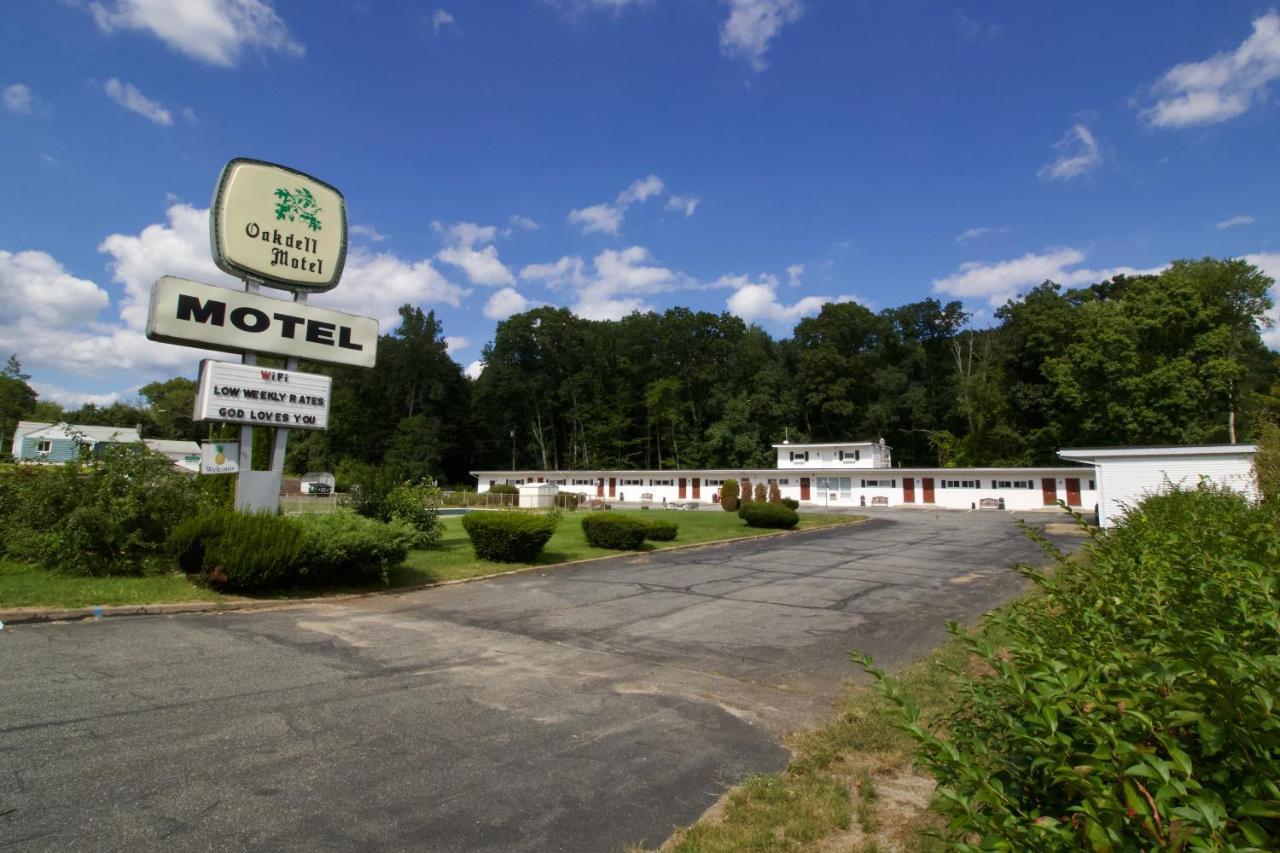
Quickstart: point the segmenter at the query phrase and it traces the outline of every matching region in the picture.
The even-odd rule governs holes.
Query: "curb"
[[[240,599],[129,605],[95,606],[56,609],[22,608],[0,611],[0,626],[93,621],[104,618],[285,609],[324,604],[337,604],[374,597],[398,595],[436,588],[481,581],[538,571],[552,570],[609,560],[642,558],[658,554],[822,532],[864,523],[872,519],[865,517],[804,530],[787,530],[706,542],[677,545],[646,552],[612,554],[543,565],[525,566],[506,571],[413,586],[345,594],[288,599]]]

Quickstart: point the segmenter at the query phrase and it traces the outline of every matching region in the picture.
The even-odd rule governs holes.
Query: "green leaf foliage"
[[[723,510],[729,512],[736,512],[740,506],[739,493],[739,485],[737,480],[731,478],[726,480],[721,484],[720,495],[720,505]]]
[[[677,538],[678,532],[678,525],[674,522],[657,519],[649,522],[645,538],[649,541],[673,541]]]
[[[894,682],[863,660],[898,709],[901,725],[917,742],[919,762],[938,779],[937,807],[948,819],[948,841],[954,849],[1055,850],[1260,850],[1280,847],[1280,601],[1280,516],[1272,505],[1250,506],[1240,495],[1203,486],[1145,499],[1115,530],[1096,538],[1082,561],[1058,557],[1052,573],[1022,570],[1038,586],[1037,594],[991,616],[981,632],[970,635],[953,626],[984,674],[967,679],[956,708],[942,720],[922,719],[915,704]]]
[[[759,528],[791,529],[799,523],[799,516],[796,511],[780,503],[770,503],[763,501],[754,501],[749,503],[743,503],[738,511],[738,515],[745,520],[748,526]]]
[[[620,550],[640,550],[651,529],[650,523],[630,516],[596,512],[582,517],[582,527],[587,543],[593,547]]]
[[[466,513],[462,522],[478,558],[502,562],[531,562],[536,558],[555,531],[559,521],[558,515],[546,515],[508,511],[478,511]]]

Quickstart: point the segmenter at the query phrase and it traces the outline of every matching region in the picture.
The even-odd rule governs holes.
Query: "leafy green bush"
[[[782,498],[780,503],[790,509],[795,510],[799,508],[800,503],[798,500],[790,498]]]
[[[739,486],[737,481],[732,479],[727,479],[721,484],[720,499],[720,504],[722,509],[729,512],[736,512],[739,506]]]
[[[163,547],[169,532],[184,518],[197,511],[203,500],[193,477],[176,469],[167,458],[138,444],[109,446],[86,464],[72,463],[59,467],[23,466],[0,480],[0,523],[6,531],[0,549],[16,558],[33,560],[53,570],[86,575],[119,575],[168,570]]]
[[[601,514],[592,514],[582,518],[582,527],[587,543],[593,547],[622,550],[637,550],[641,548],[650,529],[649,522],[625,515]]]
[[[168,539],[168,548],[182,570],[215,587],[244,591],[288,585],[296,582],[302,577],[305,564],[305,546],[303,530],[295,520],[270,514],[247,514],[225,510],[211,510],[188,518],[175,527]]]
[[[424,482],[415,483],[405,482],[390,490],[385,499],[385,506],[388,517],[383,521],[401,521],[417,532],[412,547],[422,548],[437,543],[443,534],[443,525],[439,518],[439,509],[443,502],[442,492],[439,488]]]
[[[662,520],[654,520],[649,522],[648,526],[648,530],[645,538],[650,541],[674,541],[678,533],[678,525],[673,522]]]
[[[510,484],[495,484],[489,488],[488,493],[498,495],[518,495],[519,491],[517,486]]]
[[[341,475],[348,478],[350,483],[344,503],[361,516],[385,522],[391,520],[391,507],[388,500],[391,493],[403,483],[388,467],[359,463],[344,465]]]
[[[559,521],[558,515],[546,515],[509,511],[482,511],[465,513],[462,522],[478,558],[503,562],[531,562],[536,558],[555,531]]]
[[[945,720],[923,720],[910,698],[864,659],[918,745],[919,760],[938,779],[938,807],[949,818],[948,831],[954,848],[1061,850],[1193,849],[1198,850],[1275,849],[1280,846],[1280,621],[1280,540],[1275,507],[1250,507],[1240,495],[1204,487],[1147,498],[1115,530],[1096,539],[1083,562],[1057,555],[1053,573],[1022,569],[1041,593],[991,616],[981,634],[967,635],[953,625],[986,674],[968,678],[956,708]]]
[[[383,523],[348,513],[305,514],[292,519],[303,533],[303,551],[300,578],[309,582],[337,583],[360,582],[376,580],[387,581],[389,570],[403,562],[409,549],[419,546],[422,534],[418,528],[399,518],[389,523]]]
[[[739,513],[749,526],[759,528],[766,528],[789,529],[795,527],[799,520],[798,512],[780,504],[774,504],[766,502],[752,502],[743,506]]]

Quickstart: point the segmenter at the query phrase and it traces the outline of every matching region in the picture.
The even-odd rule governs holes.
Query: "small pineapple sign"
[[[262,282],[268,286],[298,291],[322,292],[335,286],[340,278],[347,250],[347,217],[345,199],[336,188],[309,175],[278,165],[250,159],[235,159],[226,166],[219,181],[211,213],[213,254],[216,265],[233,275]]]
[[[202,445],[200,472],[204,474],[230,474],[239,472],[239,442],[209,441]]]

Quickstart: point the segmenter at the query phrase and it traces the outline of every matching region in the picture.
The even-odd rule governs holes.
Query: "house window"
[[[714,479],[706,479],[702,481],[704,486],[711,487],[721,486],[723,481]]]
[[[861,483],[863,488],[896,488],[896,479],[889,480],[883,479],[877,480],[862,480]]]
[[[1095,484],[1095,480],[1090,479],[1092,480],[1089,480],[1089,487],[1088,485],[1089,490],[1095,490],[1096,488]]]
[[[781,478],[777,480],[777,484],[781,486],[789,486],[789,479],[785,478]]]
[[[993,482],[993,487],[999,489],[1020,489],[1033,488],[1032,481],[1021,480],[1017,481],[997,480]]]
[[[674,482],[670,479],[650,479],[649,484],[651,486],[671,486]]]
[[[595,481],[590,479],[574,479],[572,484],[576,486],[581,485],[588,486],[595,485]]]
[[[797,461],[809,461],[809,451],[790,451],[790,461],[794,462]]]
[[[36,450],[37,454],[44,455],[50,454],[52,450],[52,443],[51,439],[42,439],[37,442]]]
[[[958,488],[975,489],[980,488],[980,481],[974,480],[942,480],[942,488]]]
[[[625,486],[643,486],[643,480],[639,479],[621,479],[621,484]]]
[[[839,450],[839,457],[840,461],[860,461],[860,450],[851,450],[853,451]]]
[[[555,480],[550,481],[551,483],[562,486],[566,485],[567,481],[563,479]]]

